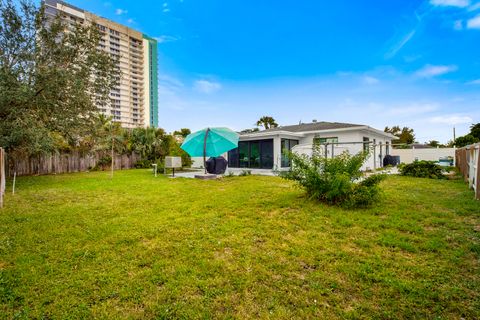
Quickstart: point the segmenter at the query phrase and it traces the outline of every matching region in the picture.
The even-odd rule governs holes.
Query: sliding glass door
[[[245,142],[239,142],[238,149],[238,158],[239,162],[236,167],[242,167],[240,168],[248,167],[249,161],[249,144]]]
[[[254,141],[250,142],[250,158],[249,167],[252,168],[260,168],[260,143],[257,141]]]
[[[273,168],[273,140],[262,140],[264,141],[260,141],[261,156],[260,157],[260,167],[263,168],[269,169]]]
[[[266,140],[244,141],[239,142],[238,148],[229,151],[228,156],[229,160],[228,161],[230,167],[261,169],[273,169],[273,139]]]

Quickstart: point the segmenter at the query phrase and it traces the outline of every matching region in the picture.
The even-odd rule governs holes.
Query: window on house
[[[319,144],[334,143],[338,143],[338,137],[315,137],[314,139],[314,143]]]
[[[369,152],[369,138],[367,137],[363,137],[363,151],[365,152]]]
[[[294,146],[299,144],[299,140],[287,139],[281,139],[281,150],[282,154],[281,159],[281,167],[289,167],[291,166],[291,162],[288,156],[289,155],[284,152],[289,152]]]

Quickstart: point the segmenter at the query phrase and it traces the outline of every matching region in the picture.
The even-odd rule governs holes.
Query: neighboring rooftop
[[[365,127],[365,125],[346,123],[332,122],[328,122],[320,121],[322,122],[303,123],[296,125],[281,126],[274,128],[269,129],[250,133],[249,134],[261,133],[281,131],[296,132],[303,132],[314,131],[327,130],[347,128],[356,127]]]

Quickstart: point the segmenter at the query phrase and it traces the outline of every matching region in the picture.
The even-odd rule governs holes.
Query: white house
[[[315,122],[296,125],[283,126],[266,130],[249,133],[240,134],[239,147],[228,152],[228,162],[230,168],[273,169],[283,170],[290,167],[289,159],[283,154],[284,149],[303,154],[311,154],[314,139],[321,144],[322,151],[329,157],[335,156],[345,151],[355,154],[363,150],[370,150],[370,156],[363,169],[374,169],[382,166],[384,156],[390,154],[392,140],[397,137],[366,125],[331,122]]]

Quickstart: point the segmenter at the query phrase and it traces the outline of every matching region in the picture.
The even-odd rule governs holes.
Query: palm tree
[[[276,123],[274,118],[269,116],[263,116],[257,121],[256,125],[259,126],[263,126],[265,130],[272,128],[278,127],[278,124]]]

